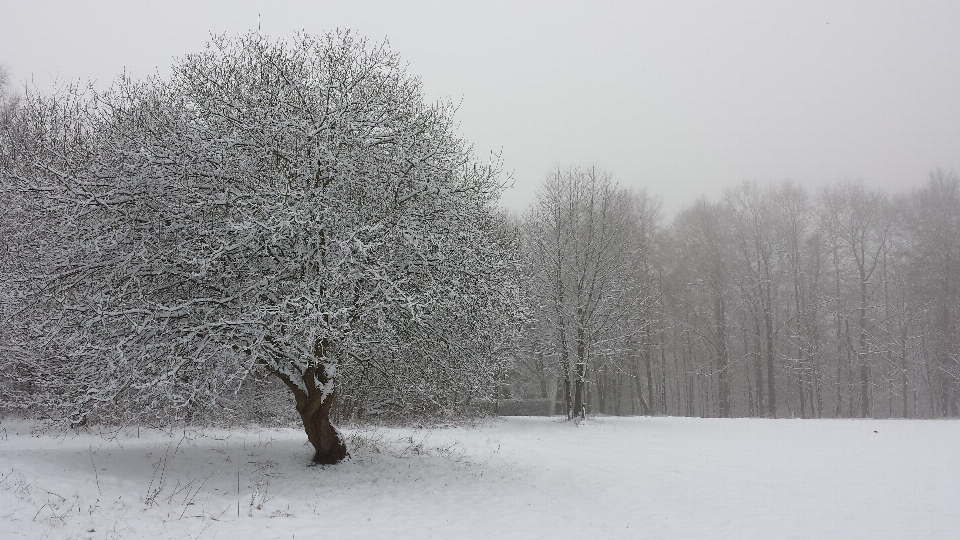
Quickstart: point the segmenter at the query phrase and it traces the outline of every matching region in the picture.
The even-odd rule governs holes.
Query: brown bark
[[[329,382],[332,386],[333,381],[322,364],[308,369],[302,376],[306,391],[292,381],[287,375],[277,371],[272,372],[290,388],[294,395],[297,409],[309,441],[316,451],[312,461],[317,464],[334,464],[343,460],[348,454],[346,444],[331,422],[330,413],[336,397],[335,389],[324,395],[323,389]]]
[[[330,420],[330,410],[335,399],[335,391],[321,401],[321,395],[317,395],[309,402],[319,402],[319,407],[309,406],[302,409],[298,407],[302,422],[310,442],[316,451],[312,461],[318,464],[334,464],[343,460],[347,455],[347,448],[342,438]]]

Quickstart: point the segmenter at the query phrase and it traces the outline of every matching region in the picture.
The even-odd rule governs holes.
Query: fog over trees
[[[533,208],[523,217],[524,247],[538,319],[526,338],[537,362],[520,361],[511,387],[518,396],[543,395],[543,380],[556,377],[556,394],[575,415],[582,401],[565,397],[568,379],[584,389],[586,412],[613,414],[658,414],[716,417],[950,417],[958,415],[960,275],[960,184],[954,173],[935,168],[924,188],[907,193],[888,193],[847,181],[813,192],[794,182],[740,184],[714,202],[701,198],[666,222],[653,195],[621,189],[597,169],[570,169],[549,173]],[[604,223],[616,227],[616,233],[605,233]],[[604,206],[612,193],[617,205]]]
[[[224,421],[245,407],[260,407],[270,377],[284,390],[321,463],[335,463],[347,455],[334,421],[368,415],[453,415],[506,399],[539,400],[553,414],[670,415],[717,417],[956,417],[960,386],[960,182],[952,172],[934,169],[923,189],[891,194],[849,181],[814,191],[794,182],[740,184],[716,200],[699,199],[668,220],[661,210],[653,178],[648,191],[623,188],[600,164],[560,166],[548,171],[530,208],[514,217],[496,207],[505,179],[497,159],[479,161],[457,131],[451,102],[429,104],[395,53],[341,32],[274,42],[254,32],[239,38],[214,37],[205,51],[182,58],[167,79],[120,79],[106,92],[70,85],[50,94],[0,92],[0,408],[71,423]],[[0,70],[0,89],[10,86]]]

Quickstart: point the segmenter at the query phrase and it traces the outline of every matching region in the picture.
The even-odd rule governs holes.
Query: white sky
[[[528,204],[546,172],[557,165],[598,164],[625,185],[644,187],[663,198],[670,213],[702,194],[715,198],[724,188],[743,180],[776,181],[790,178],[811,187],[851,178],[893,190],[922,184],[931,167],[960,168],[960,2],[640,2],[237,2],[53,2],[0,0],[0,59],[17,82],[30,77],[42,88],[51,89],[54,76],[69,81],[92,79],[102,88],[126,69],[136,77],[167,72],[173,57],[202,49],[210,32],[234,34],[257,28],[271,37],[285,37],[302,28],[311,34],[346,26],[375,41],[385,38],[422,80],[429,99],[448,97],[460,102],[461,130],[481,155],[499,150],[516,183],[503,202],[518,211]]]

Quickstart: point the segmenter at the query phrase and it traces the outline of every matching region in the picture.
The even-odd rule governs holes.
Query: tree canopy
[[[119,80],[106,93],[73,87],[48,95],[27,94],[3,134],[3,191],[20,214],[4,228],[16,237],[15,270],[6,273],[24,291],[16,313],[20,351],[44,360],[29,362],[33,395],[59,395],[77,422],[89,415],[149,414],[168,420],[218,405],[218,398],[256,371],[274,374],[290,388],[319,462],[342,460],[346,449],[327,417],[338,387],[409,397],[436,405],[483,394],[495,385],[502,349],[517,326],[516,242],[495,206],[502,184],[497,160],[480,164],[456,131],[450,102],[427,103],[419,83],[384,44],[372,45],[345,32],[273,41],[255,32],[237,38],[213,37],[205,50],[177,61],[169,79]]]

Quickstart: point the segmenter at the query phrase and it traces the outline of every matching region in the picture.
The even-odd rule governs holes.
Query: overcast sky
[[[422,80],[429,99],[448,97],[462,103],[458,114],[463,135],[474,143],[478,154],[500,151],[516,185],[506,195],[504,205],[519,210],[528,204],[548,169],[575,164],[597,164],[623,184],[645,188],[662,197],[670,214],[702,194],[715,199],[726,187],[744,180],[777,181],[788,178],[812,187],[848,178],[893,190],[921,185],[932,167],[960,167],[960,2],[847,3],[829,2],[407,2],[53,2],[0,0],[0,59],[17,82],[31,77],[40,88],[51,89],[53,79],[94,81],[103,88],[126,69],[136,77],[168,73],[173,58],[203,48],[210,32],[234,34],[257,28],[271,37],[284,37],[302,29],[310,33],[348,27],[373,40],[386,39]]]

